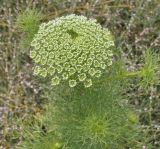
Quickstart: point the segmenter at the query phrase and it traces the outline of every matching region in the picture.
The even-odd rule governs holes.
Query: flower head
[[[84,83],[84,87],[90,87],[92,84],[92,79],[97,78],[95,77],[100,77],[103,72],[112,64],[112,56],[113,58],[112,47],[114,46],[114,42],[112,36],[108,30],[103,28],[93,19],[88,19],[83,16],[78,16],[73,14],[67,16],[58,18],[47,23],[41,24],[38,32],[35,36],[31,44],[33,49],[30,53],[30,57],[34,60],[38,67],[35,67],[35,74],[44,77],[48,77],[52,78],[51,81],[52,85],[57,85],[64,81],[68,81],[70,87],[74,87],[80,82]]]

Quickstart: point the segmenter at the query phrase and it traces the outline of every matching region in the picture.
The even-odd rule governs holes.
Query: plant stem
[[[138,71],[134,72],[126,72],[120,75],[114,76],[115,77],[110,77],[106,80],[115,80],[116,78],[116,80],[125,78],[130,77],[134,77],[138,76],[143,72],[141,71]]]

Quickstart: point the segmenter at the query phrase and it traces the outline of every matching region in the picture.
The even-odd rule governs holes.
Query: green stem
[[[130,77],[134,77],[138,76],[143,72],[141,71],[137,71],[135,72],[127,72],[123,74],[112,77],[110,77],[106,80],[115,80],[116,78],[116,80],[125,78]]]

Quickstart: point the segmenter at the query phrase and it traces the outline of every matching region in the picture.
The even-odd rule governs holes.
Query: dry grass
[[[43,95],[42,90],[35,79],[33,78],[31,70],[32,66],[32,62],[28,55],[28,48],[21,48],[19,45],[20,40],[24,35],[19,32],[15,25],[15,21],[18,14],[22,12],[27,8],[36,8],[44,14],[43,21],[47,21],[63,15],[72,13],[81,14],[86,16],[95,18],[105,27],[107,26],[114,33],[116,40],[116,44],[123,54],[126,60],[126,64],[129,70],[134,70],[139,68],[142,64],[141,59],[146,49],[151,48],[155,51],[160,51],[160,35],[158,31],[160,30],[160,5],[159,0],[154,0],[150,1],[144,0],[135,0],[131,1],[123,0],[85,0],[81,2],[77,0],[72,0],[68,2],[65,0],[58,0],[53,2],[53,0],[14,0],[12,1],[0,0],[1,7],[0,8],[0,64],[0,148],[5,149],[15,148],[15,146],[22,140],[21,127],[19,127],[19,122],[30,120],[33,116],[42,111]],[[128,99],[132,106],[139,112],[141,120],[142,128],[143,130],[148,132],[148,141],[153,144],[153,149],[158,149],[160,146],[160,110],[160,92],[159,94],[160,87],[158,82],[146,92],[141,88],[135,86],[133,81],[132,88],[128,90]]]

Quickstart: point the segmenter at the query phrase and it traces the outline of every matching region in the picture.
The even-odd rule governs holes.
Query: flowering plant
[[[129,108],[127,104],[128,102],[124,93],[129,84],[128,79],[138,76],[141,80],[140,85],[146,88],[157,80],[157,70],[159,69],[159,65],[157,56],[148,50],[145,56],[145,62],[143,67],[140,71],[130,72],[125,70],[124,64],[119,55],[117,55],[117,60],[113,61],[114,40],[109,30],[101,27],[94,19],[88,19],[85,17],[72,14],[73,15],[64,16],[40,25],[38,32],[34,36],[31,45],[33,48],[30,52],[30,57],[35,61],[34,74],[45,78],[49,78],[51,85],[55,86],[66,82],[70,87],[63,85],[59,88],[55,88],[48,92],[44,89],[44,94],[51,100],[46,106],[46,111],[42,117],[37,118],[34,127],[31,123],[31,128],[27,126],[27,131],[24,142],[22,144],[21,149],[88,149],[113,149],[139,148],[144,144],[143,136],[139,131],[139,116]],[[94,82],[94,86],[92,88],[93,81],[97,79],[100,83]]]
[[[100,77],[103,72],[112,64],[112,58],[113,54],[112,50],[114,43],[112,36],[108,29],[103,28],[93,19],[88,19],[83,16],[78,16],[73,14],[67,16],[58,18],[47,23],[41,24],[38,32],[35,36],[31,44],[33,49],[30,53],[30,57],[34,59],[34,60],[37,65],[34,69],[34,73],[43,77],[51,77],[51,85],[57,85],[66,80],[69,82],[69,87],[75,87],[79,82],[83,82],[85,87],[90,87],[92,84],[92,79]]]

